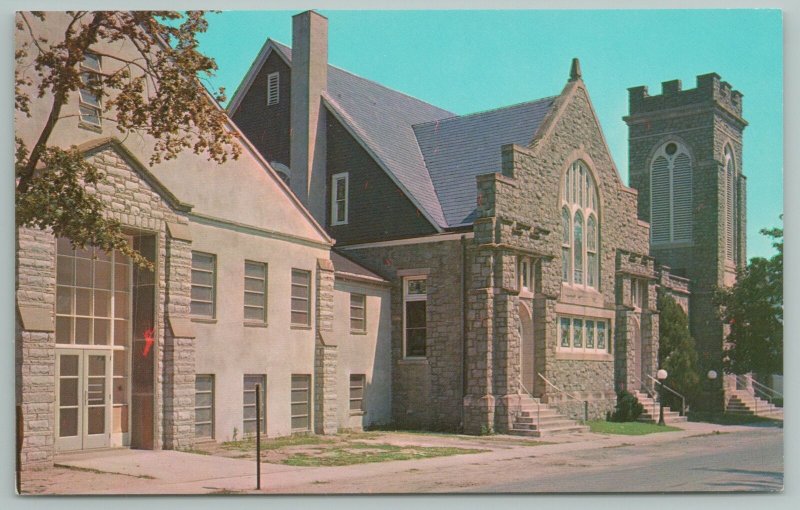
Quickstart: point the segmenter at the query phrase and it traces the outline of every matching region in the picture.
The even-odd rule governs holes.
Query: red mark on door
[[[147,357],[152,346],[154,342],[153,334],[154,332],[153,328],[149,328],[144,332],[145,342],[145,346],[142,353],[144,357]]]

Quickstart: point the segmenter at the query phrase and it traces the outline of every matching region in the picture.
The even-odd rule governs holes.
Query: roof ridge
[[[432,124],[463,119],[480,115],[490,113],[506,110],[521,106],[550,100],[554,101],[559,95],[554,95],[541,98],[521,102],[510,105],[498,107],[462,115],[458,115],[451,117],[414,124],[412,127],[416,128]]]
[[[341,67],[328,63],[328,67],[332,68],[364,81],[368,82],[381,88],[403,96],[441,111],[452,116],[457,116],[457,114],[428,102],[401,91],[394,89],[374,80],[359,75]],[[274,39],[270,39],[275,43],[291,51],[292,47]]]

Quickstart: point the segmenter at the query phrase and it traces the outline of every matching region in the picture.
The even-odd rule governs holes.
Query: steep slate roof
[[[364,267],[337,251],[331,249],[331,259],[336,273],[346,277],[349,276],[355,277],[361,279],[370,280],[381,283],[387,283],[386,279]]]
[[[346,113],[347,119],[368,146],[440,227],[445,228],[447,224],[429,174],[416,141],[411,125],[454,116],[454,114],[333,66],[329,65],[327,96]],[[274,41],[275,46],[291,62],[291,48]]]
[[[414,130],[440,201],[448,226],[455,227],[471,224],[474,220],[477,194],[475,176],[501,171],[501,146],[510,143],[526,146],[531,142],[543,120],[552,107],[555,97],[549,97],[504,108],[415,125]]]
[[[460,116],[330,65],[328,69],[328,86],[324,96],[399,183],[411,194],[411,199],[421,206],[440,228],[452,228],[470,225],[474,220],[477,193],[475,177],[481,174],[501,171],[501,145],[512,143],[528,146],[554,103],[555,96],[484,112]],[[271,39],[272,45],[291,63],[292,49]]]

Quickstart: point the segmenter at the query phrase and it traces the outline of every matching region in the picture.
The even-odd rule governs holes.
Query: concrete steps
[[[558,434],[582,432],[588,432],[590,427],[578,423],[560,414],[552,408],[529,396],[523,396],[518,404],[514,406],[515,413],[509,434],[533,437],[543,437]]]
[[[644,408],[644,412],[640,416],[637,421],[645,423],[659,423],[659,406],[658,401],[643,393],[635,390],[634,394]],[[689,419],[685,416],[681,416],[678,411],[674,411],[665,406],[664,409],[664,418],[665,424],[669,424],[685,422]]]
[[[728,392],[725,411],[726,413],[749,416],[759,416],[783,420],[783,408],[778,407],[758,397],[746,390],[732,390]]]

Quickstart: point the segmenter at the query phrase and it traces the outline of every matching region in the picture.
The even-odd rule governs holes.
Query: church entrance
[[[518,310],[519,316],[519,332],[521,340],[521,377],[524,388],[528,393],[533,394],[536,380],[534,361],[534,338],[532,316],[530,308],[524,303],[520,303]]]

